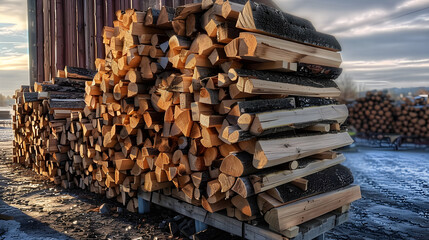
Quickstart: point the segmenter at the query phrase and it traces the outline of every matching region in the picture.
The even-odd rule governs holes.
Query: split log
[[[257,140],[253,164],[254,167],[260,169],[269,167],[309,156],[326,151],[349,145],[354,142],[346,131],[342,133],[326,134],[300,137],[266,140]]]

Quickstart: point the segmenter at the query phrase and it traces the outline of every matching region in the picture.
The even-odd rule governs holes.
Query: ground
[[[352,204],[351,218],[348,222],[334,229],[327,236],[334,239],[428,239],[429,219],[429,150],[402,150],[398,151],[382,149],[360,148],[355,148],[344,153],[347,159],[344,165],[351,169],[355,179],[355,183],[361,185],[362,199]]]
[[[12,148],[10,140],[0,142],[0,214],[13,216],[15,220],[0,220],[0,239],[137,239],[169,239],[169,232],[164,228],[160,228],[163,220],[174,217],[175,213],[157,207],[149,214],[143,215],[127,213],[118,213],[117,209],[123,206],[94,194],[77,190],[63,190],[29,170],[15,164],[11,164],[11,152]],[[429,225],[429,151],[411,151],[375,150],[368,148],[352,148],[344,153],[348,159],[344,164],[352,170],[355,178],[355,183],[361,185],[362,199],[352,204],[351,217],[349,221],[326,234],[327,239],[425,239]],[[99,213],[96,209],[103,203],[107,203],[111,209],[111,213],[106,215]],[[224,240],[234,238],[223,233],[220,238]],[[210,239],[220,239],[212,234]],[[0,134],[0,136],[10,136],[10,134]]]

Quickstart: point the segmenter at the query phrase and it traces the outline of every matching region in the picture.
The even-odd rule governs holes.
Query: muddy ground
[[[11,164],[11,141],[0,142],[0,214],[13,216],[14,220],[0,220],[0,239],[180,239],[180,236],[172,237],[167,228],[162,228],[162,221],[176,216],[174,212],[152,206],[152,213],[143,215],[128,213],[120,213],[116,210],[124,206],[98,195],[78,190],[63,190],[29,170],[15,164]],[[429,151],[399,151],[364,149],[354,149],[345,152],[347,159],[344,165],[348,166],[353,172],[355,179],[355,183],[361,185],[363,199],[353,203],[350,221],[336,228],[325,235],[329,239],[428,239],[429,230]],[[199,239],[240,239],[224,232],[210,228],[208,234],[202,235]],[[107,203],[111,208],[111,213],[104,215],[96,211],[102,203]]]

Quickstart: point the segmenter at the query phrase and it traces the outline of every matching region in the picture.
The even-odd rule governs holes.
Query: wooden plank
[[[37,28],[36,5],[36,1],[27,1],[27,5],[28,27],[28,36],[29,58],[29,76],[30,84],[32,87],[37,80],[37,59],[38,61],[37,52]]]
[[[354,142],[346,131],[341,133],[327,134],[310,136],[286,138],[280,139],[259,140],[256,144],[253,162],[254,167],[259,169],[266,168],[288,162],[315,154],[338,148],[352,144]]]
[[[86,59],[85,42],[86,36],[85,38],[84,19],[85,14],[84,9],[84,0],[77,0],[76,4],[77,24],[76,23],[77,31],[77,59],[78,63],[77,66],[84,68],[86,67]]]
[[[114,27],[113,26],[114,16],[115,11],[118,10],[115,6],[113,2],[115,0],[106,0],[104,10],[105,8],[104,17],[104,26]]]
[[[87,24],[89,29],[88,32],[90,32],[86,36],[86,38],[89,38],[89,44],[88,49],[89,47],[89,52],[87,52],[89,62],[87,63],[89,64],[88,68],[94,70],[95,70],[95,57],[96,59],[95,51],[96,53],[95,46],[95,26],[94,5],[94,1],[84,1],[89,4],[88,5],[88,21],[85,23]]]
[[[341,92],[339,88],[333,87],[318,87],[304,86],[293,84],[288,83],[267,81],[258,79],[250,79],[245,82],[245,86],[244,91],[245,93],[254,94],[276,94],[295,95],[311,97],[330,97],[332,98],[340,96]]]
[[[254,183],[254,187],[255,193],[263,192],[267,190],[284,184],[292,181],[295,179],[307,176],[320,171],[341,163],[346,160],[343,154],[339,154],[336,158],[332,159],[317,160],[309,164],[304,168],[297,169],[293,170],[281,170],[268,173],[263,173],[251,175],[250,178]]]
[[[104,24],[103,17],[104,19],[103,1],[101,0],[95,0],[95,17],[96,15],[95,22],[95,34],[96,52],[95,56],[98,58],[104,58],[105,56],[103,40],[102,36],[102,32]]]
[[[334,121],[343,124],[348,116],[348,109],[346,105],[329,105],[325,106],[319,106],[299,109],[287,110],[283,110],[270,112],[256,113],[250,131],[252,134],[259,135],[269,131],[268,130],[283,128],[284,130],[289,129],[301,128],[313,125],[325,121]]]
[[[301,62],[309,64],[314,64],[332,67],[339,67],[342,61],[341,55],[340,53],[306,45],[276,38],[256,33],[241,32],[239,38],[241,39],[238,54],[241,58],[246,59],[260,61],[276,61],[297,62]]]
[[[49,1],[50,7],[50,53],[51,51],[50,60],[50,71],[51,78],[56,76],[57,69],[56,66],[56,51],[55,44],[56,44],[55,37],[56,30],[55,32],[56,25],[55,27],[55,16],[56,8],[55,1]]]
[[[43,8],[43,1],[37,1],[36,10],[36,18],[37,18],[36,22],[37,32],[36,30],[37,38],[37,82],[43,82],[44,78],[44,50],[43,46],[44,42],[44,29]]]
[[[66,10],[71,12],[69,21],[71,22],[70,28],[71,48],[71,61],[68,65],[73,66],[77,66],[78,59],[77,58],[77,52],[78,54],[77,47],[77,27],[76,4],[76,0],[69,0],[66,2],[70,2],[70,8]]]
[[[50,81],[51,71],[51,42],[50,21],[50,2],[47,0],[43,0],[43,23],[44,41],[43,45],[44,53],[44,81]]]
[[[270,228],[280,231],[284,230],[325,214],[342,206],[350,203],[361,198],[360,186],[352,185],[332,192],[325,193],[276,208],[272,209],[265,214],[264,219],[270,224]]]
[[[200,207],[194,206],[190,204],[182,202],[176,199],[154,192],[150,193],[146,192],[142,192],[138,195],[145,200],[167,208],[177,212],[181,214],[199,221],[222,230],[238,236],[242,236],[243,230],[242,228],[244,227],[244,237],[248,239],[276,239],[283,240],[284,237],[267,229],[262,228],[254,226],[226,216],[218,213],[210,213]]]
[[[85,57],[85,64],[83,67],[88,69],[92,68],[90,66],[90,41],[91,43],[90,32],[89,20],[90,16],[89,9],[89,4],[90,4],[94,1],[83,1],[83,17],[84,31]]]

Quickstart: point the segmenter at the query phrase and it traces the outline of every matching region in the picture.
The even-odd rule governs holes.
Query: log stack
[[[394,108],[393,113],[396,119],[394,132],[403,136],[417,138],[429,138],[429,105],[426,98],[418,98],[414,99],[410,98],[404,98],[399,105]]]
[[[282,233],[299,224],[346,205],[360,198],[359,186],[349,186],[354,181],[350,171],[339,164],[346,159],[332,150],[351,144],[352,140],[341,126],[348,116],[348,108],[332,99],[341,93],[334,81],[341,73],[341,48],[333,36],[317,32],[309,21],[251,1],[242,4],[226,1],[206,1],[174,8],[117,11],[113,27],[104,27],[105,59],[96,59],[97,71],[91,80],[85,82],[84,106],[80,112],[72,112],[62,120],[62,131],[67,137],[64,145],[69,145],[68,154],[64,155],[66,167],[49,175],[68,183],[116,198],[131,211],[137,211],[137,191],[158,191],[195,205],[200,205],[209,212],[225,211],[228,216],[247,221],[263,217],[273,230]],[[34,138],[40,133],[16,129],[16,148],[20,149],[16,159],[26,160],[27,150],[35,145]],[[21,91],[17,95],[16,116],[17,126],[38,112],[21,104],[19,95],[26,94]],[[54,129],[45,127],[43,133],[49,137]],[[58,134],[51,139],[64,140]],[[320,204],[307,204],[310,199]],[[293,215],[285,213],[297,208]],[[45,117],[52,110],[46,108]]]
[[[355,127],[358,132],[367,133],[365,134],[384,133],[388,134],[394,132],[395,121],[393,113],[394,109],[394,105],[393,101],[390,96],[386,93],[382,91],[375,92],[373,91],[368,91],[365,97],[357,99],[353,106],[349,108],[349,120],[351,125]]]
[[[402,99],[399,103],[395,103],[387,93],[382,91],[368,91],[366,96],[358,99],[349,107],[349,111],[350,115],[349,120],[350,124],[355,127],[358,132],[366,134],[368,136],[375,136],[382,139],[383,134],[398,134],[405,137],[422,138],[429,137],[428,131],[429,127],[429,110],[426,98],[415,99],[407,98]]]

